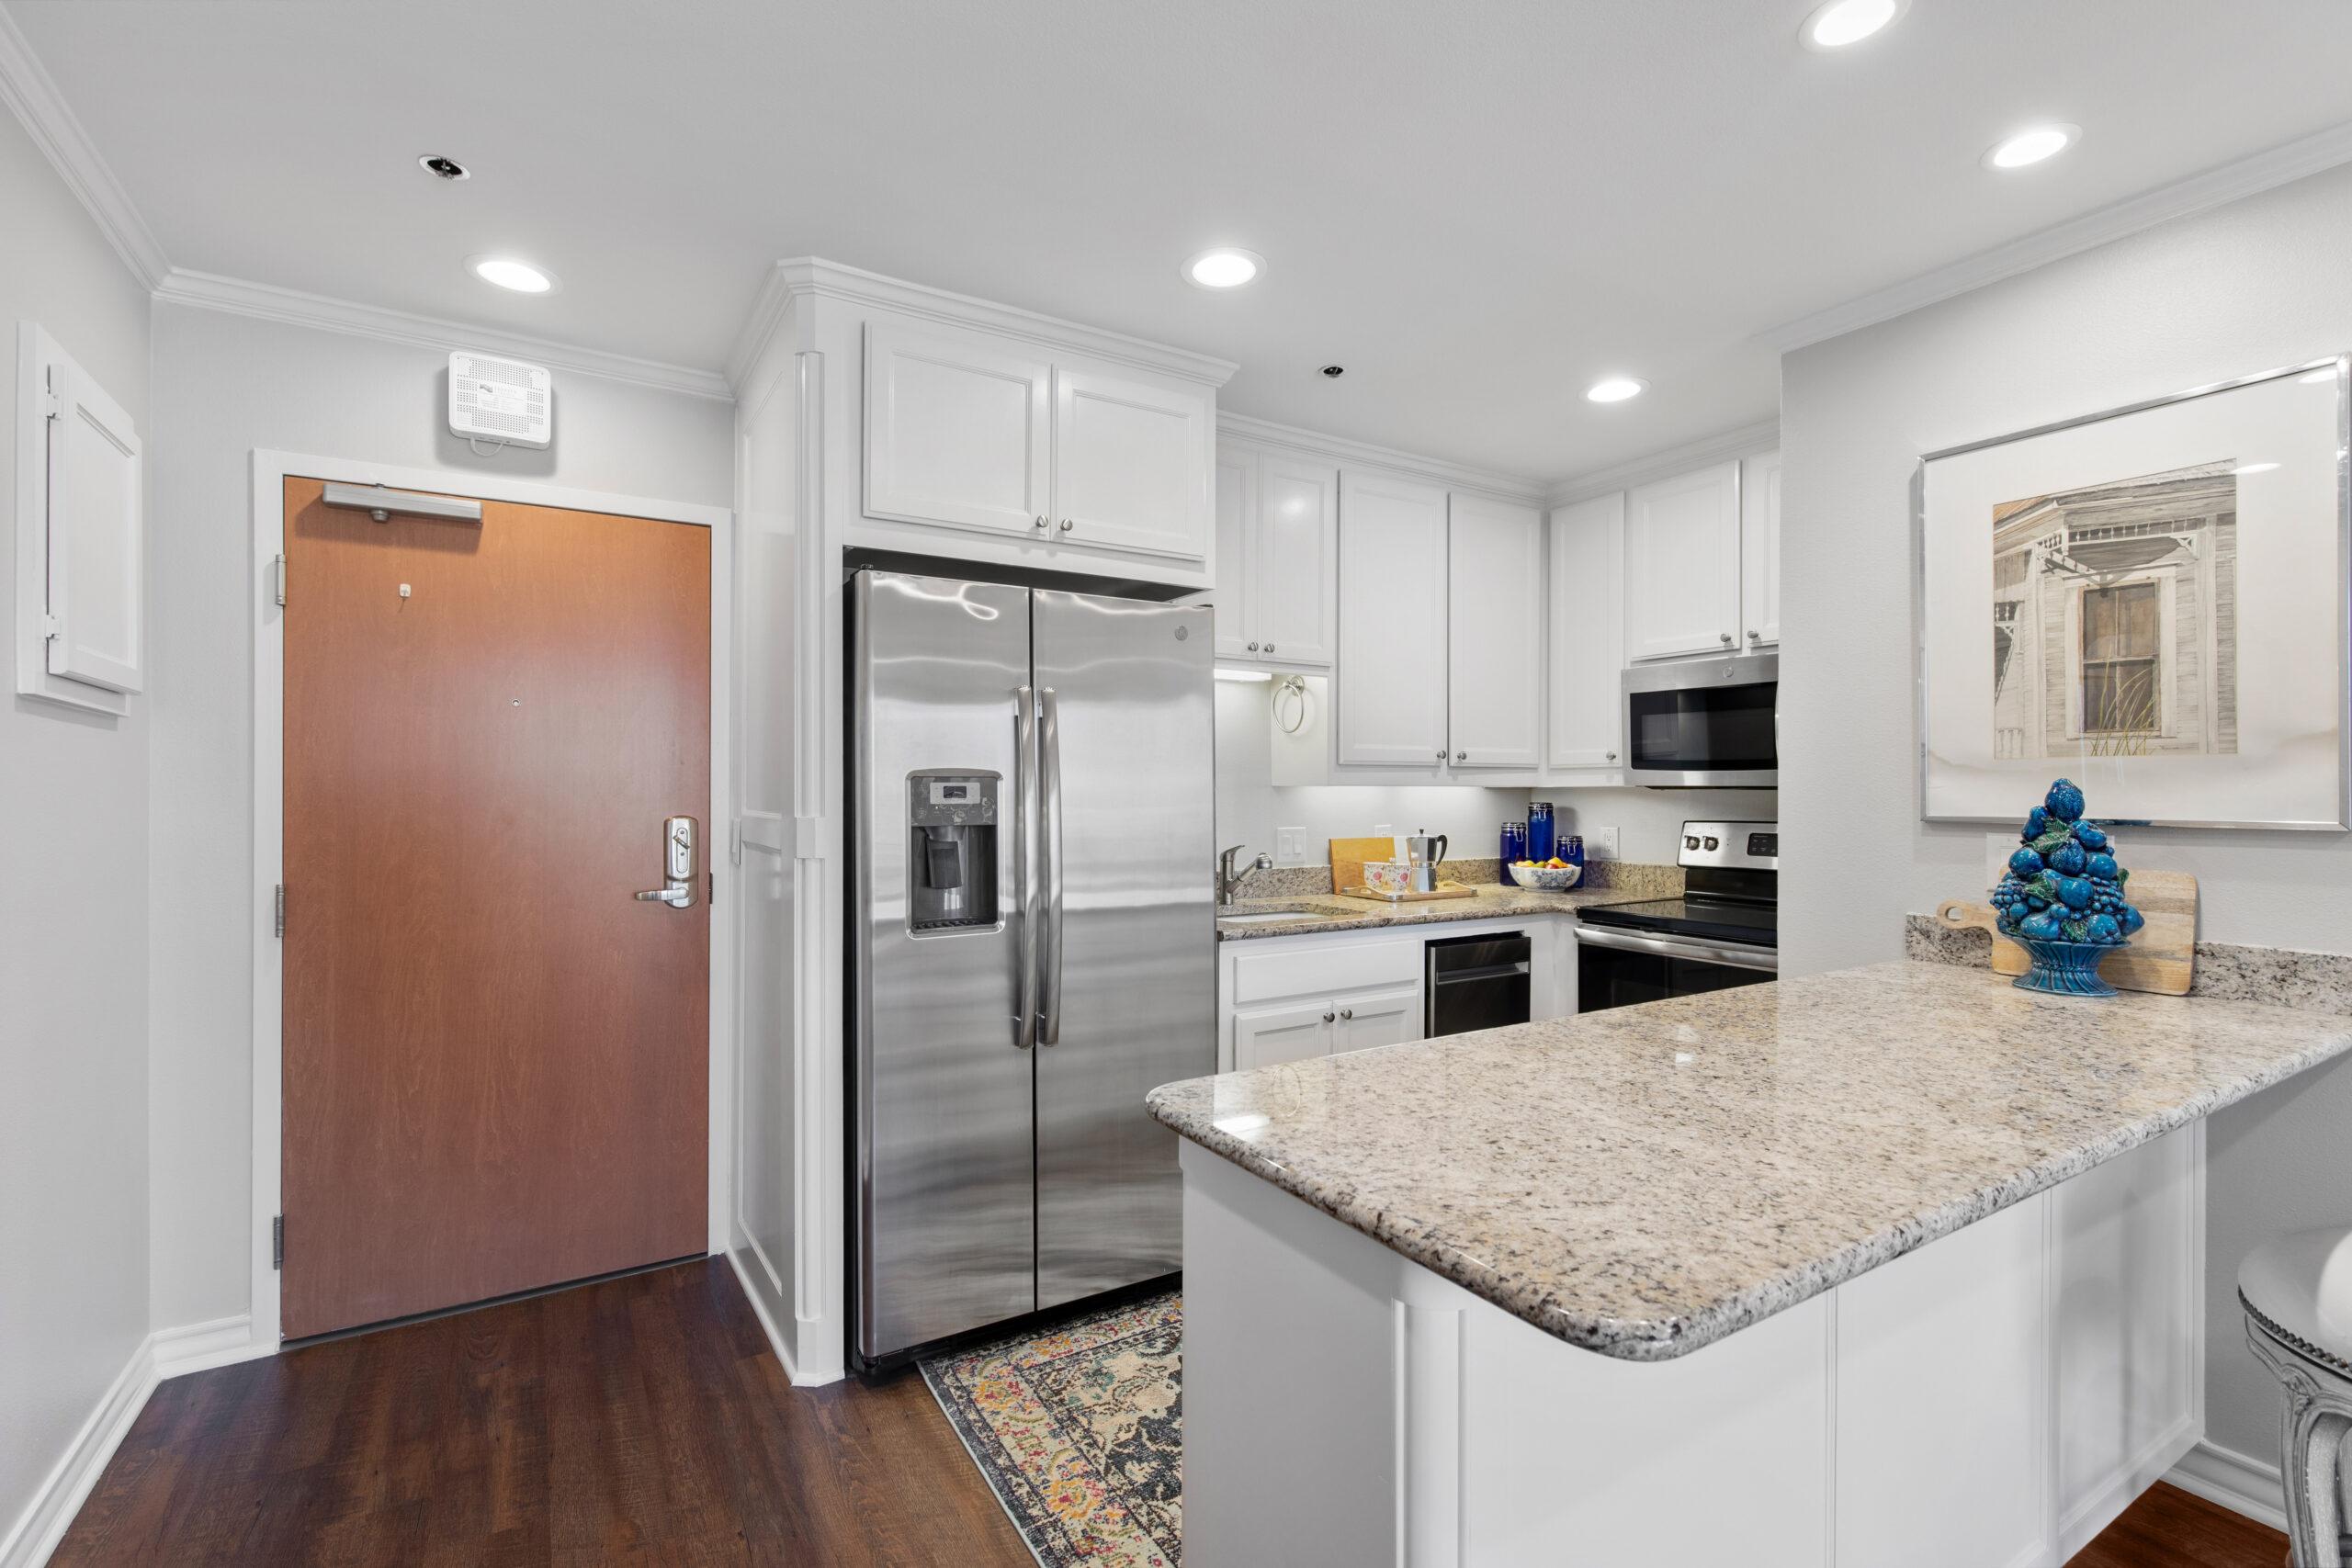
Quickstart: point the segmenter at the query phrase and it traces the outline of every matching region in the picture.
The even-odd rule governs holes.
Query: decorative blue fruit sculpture
[[[2110,995],[2112,989],[2096,975],[2100,950],[2123,943],[2143,925],[2143,916],[2124,897],[2129,872],[2120,865],[2105,831],[2082,818],[2086,806],[2081,788],[2063,777],[2052,784],[2042,804],[2029,810],[2007,871],[1990,895],[2001,932],[2023,943],[2033,957],[2033,969],[2016,983],[2025,988],[2083,995]]]

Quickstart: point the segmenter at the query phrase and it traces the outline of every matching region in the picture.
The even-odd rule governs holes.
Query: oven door
[[[1624,672],[1625,751],[1631,782],[1654,787],[1777,787],[1777,653],[1634,668]]]
[[[1777,951],[1661,936],[1614,928],[1580,925],[1576,934],[1577,948],[1577,1011],[1580,1014],[1611,1008],[1767,982],[1777,977]]]

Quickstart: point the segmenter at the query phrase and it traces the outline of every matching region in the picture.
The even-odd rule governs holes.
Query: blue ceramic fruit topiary
[[[2043,803],[2027,813],[2018,849],[1991,897],[2000,931],[2026,947],[2033,962],[2030,971],[2014,983],[2021,988],[2079,995],[2112,995],[2114,989],[2097,976],[2098,963],[2107,950],[2126,942],[2144,922],[2124,896],[2129,872],[2120,865],[2105,831],[2082,818],[2086,803],[2079,786],[2063,777],[2052,784]]]

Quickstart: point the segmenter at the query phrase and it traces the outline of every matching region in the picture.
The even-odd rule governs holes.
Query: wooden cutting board
[[[2128,878],[2126,897],[2145,917],[2143,928],[2129,942],[2100,960],[2099,976],[2116,988],[2177,996],[2188,993],[2193,969],[2199,894],[2196,877],[2186,874],[2143,869]],[[1987,903],[1951,899],[1938,908],[1937,919],[1949,929],[1982,928],[1993,933],[1991,969],[2003,976],[2022,976],[2031,965],[2025,948],[1998,932],[1996,914]]]
[[[1333,889],[1363,886],[1365,882],[1363,867],[1366,862],[1386,862],[1395,858],[1395,844],[1392,837],[1362,837],[1358,838],[1336,838],[1329,840]]]

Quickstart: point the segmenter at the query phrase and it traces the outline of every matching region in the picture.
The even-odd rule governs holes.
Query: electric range
[[[1578,1012],[1767,982],[1777,974],[1777,824],[1770,821],[1693,821],[1685,822],[1677,858],[1685,874],[1685,892],[1679,897],[1587,907],[1577,916]]]

